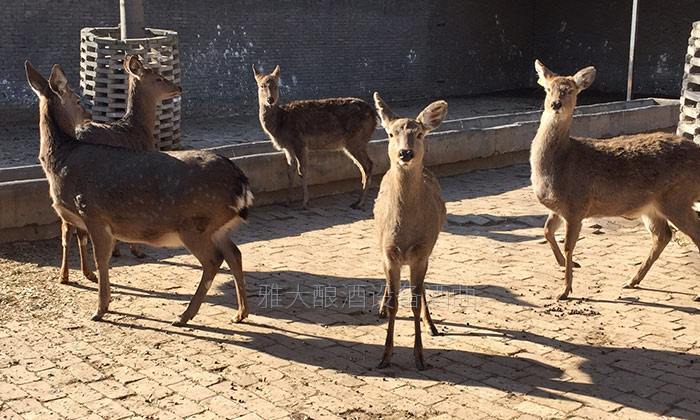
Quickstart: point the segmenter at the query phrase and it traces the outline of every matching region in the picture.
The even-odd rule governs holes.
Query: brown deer
[[[183,325],[195,316],[223,260],[227,262],[235,280],[239,309],[233,321],[239,322],[249,315],[240,251],[230,239],[230,233],[234,226],[247,217],[247,209],[252,203],[252,194],[246,177],[234,163],[224,157],[205,151],[189,151],[157,153],[79,142],[73,135],[75,126],[90,117],[69,87],[64,72],[55,64],[48,81],[26,61],[25,65],[28,82],[39,97],[40,117],[40,161],[48,180],[53,207],[62,220],[88,232],[92,241],[98,276],[99,304],[91,319],[99,320],[108,312],[110,289],[108,265],[114,238],[130,242],[147,243],[156,246],[184,246],[202,263],[203,273],[199,286],[187,308],[173,325]]]
[[[361,99],[353,98],[336,98],[296,101],[283,105],[279,105],[279,65],[270,75],[261,74],[253,64],[253,71],[258,86],[259,118],[263,129],[269,136],[275,148],[284,151],[287,160],[289,188],[288,205],[293,201],[294,169],[302,179],[303,207],[308,208],[308,179],[307,175],[310,150],[343,150],[359,169],[361,173],[363,189],[357,202],[352,204],[352,208],[360,208],[364,206],[371,179],[373,164],[367,152],[367,145],[377,126],[377,115],[373,107]]]
[[[679,136],[663,133],[627,135],[608,139],[590,139],[570,137],[572,117],[578,94],[592,84],[596,74],[595,67],[584,68],[572,76],[557,76],[536,59],[535,68],[546,91],[545,103],[540,125],[532,144],[530,157],[532,186],[537,199],[551,211],[543,229],[545,235],[559,265],[565,267],[564,286],[557,299],[566,299],[572,290],[573,252],[585,217],[641,216],[652,237],[651,252],[638,271],[624,286],[632,288],[638,285],[671,239],[672,234],[669,221],[688,236],[700,247],[700,221],[692,208],[694,202],[700,198],[700,146]],[[563,256],[555,239],[555,232],[563,220],[567,225]]]
[[[414,356],[417,369],[425,369],[425,359],[422,346],[420,321],[421,315],[432,336],[439,334],[429,314],[424,284],[429,258],[446,218],[446,210],[437,178],[423,164],[425,136],[441,124],[447,114],[447,101],[437,101],[430,104],[415,119],[400,118],[392,112],[375,91],[374,100],[383,126],[389,137],[388,149],[390,168],[382,179],[379,193],[374,206],[374,217],[381,250],[386,281],[386,286],[380,312],[389,318],[387,336],[383,355],[378,367],[387,367],[393,354],[393,333],[398,304],[401,267],[407,264],[410,268],[410,281],[415,330]]]
[[[129,77],[129,82],[125,115],[119,120],[113,123],[100,123],[92,122],[78,127],[76,134],[78,140],[90,143],[125,147],[136,150],[156,151],[153,136],[156,119],[156,106],[159,101],[181,94],[181,88],[175,84],[169,81],[156,72],[143,66],[136,56],[126,55],[124,62],[124,68]],[[62,237],[63,255],[59,278],[61,283],[69,282],[69,272],[67,265],[70,243],[74,227],[63,220],[61,229]],[[87,255],[87,232],[78,229],[77,233],[80,256],[81,269],[86,278],[92,281],[98,281],[89,266]],[[144,256],[138,244],[130,244],[132,254],[140,258]],[[119,244],[115,241],[112,256],[119,256]]]

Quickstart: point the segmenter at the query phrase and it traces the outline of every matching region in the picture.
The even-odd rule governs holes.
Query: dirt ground
[[[61,252],[59,240],[0,245],[0,419],[277,419],[595,419],[700,418],[700,304],[691,299],[700,292],[698,249],[674,239],[637,290],[619,288],[638,268],[650,248],[650,239],[640,222],[622,219],[586,221],[575,254],[582,267],[575,270],[572,299],[560,302],[554,299],[564,277],[541,233],[545,212],[531,193],[527,164],[440,179],[449,217],[432,256],[427,278],[431,311],[442,336],[422,335],[429,369],[417,372],[413,360],[413,324],[403,291],[396,330],[396,349],[390,368],[378,370],[387,324],[378,318],[375,302],[384,282],[370,210],[350,210],[355,193],[311,200],[311,211],[275,206],[252,208],[250,221],[232,234],[241,249],[252,313],[246,323],[232,324],[236,300],[231,274],[223,266],[198,316],[184,328],[170,326],[188,302],[202,273],[198,262],[183,249],[144,248],[147,258],[135,259],[122,244],[122,257],[111,260],[112,303],[103,323],[88,320],[97,303],[96,285],[81,277],[74,247],[70,284],[56,283]]]

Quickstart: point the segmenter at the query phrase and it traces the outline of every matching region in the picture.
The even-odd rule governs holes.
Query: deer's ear
[[[596,69],[592,66],[590,66],[580,70],[572,77],[577,86],[579,90],[583,90],[591,86],[595,78],[596,74]]]
[[[51,74],[49,78],[49,85],[50,89],[60,96],[63,96],[68,90],[68,81],[66,75],[59,65],[54,65]]]
[[[376,108],[381,121],[381,125],[386,129],[390,123],[394,120],[398,118],[396,114],[393,113],[381,98],[378,93],[379,92],[374,92],[374,99]]]
[[[256,80],[260,79],[263,75],[260,73],[255,64],[252,64],[252,68],[254,75],[254,76]]]
[[[138,79],[142,76],[144,67],[140,60],[136,56],[130,55],[126,55],[125,59],[124,64],[125,71],[129,74],[133,76]]]
[[[442,122],[446,116],[447,112],[448,105],[446,101],[442,100],[433,102],[429,105],[418,115],[417,120],[429,130],[431,131],[437,128]]]
[[[555,77],[557,75],[551,71],[547,68],[537,59],[535,62],[535,68],[539,78],[538,77],[537,83],[544,87],[547,81],[551,78]]]
[[[279,79],[280,68],[278,64],[270,75],[276,79]]]
[[[39,96],[45,96],[45,94],[49,88],[48,80],[42,76],[31,64],[27,59],[25,62],[25,68],[27,80],[30,86],[35,93]]]

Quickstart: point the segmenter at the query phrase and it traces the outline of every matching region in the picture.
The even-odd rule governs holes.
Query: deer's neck
[[[392,161],[392,165],[388,172],[392,194],[395,200],[398,201],[399,205],[420,202],[424,201],[425,187],[422,179],[423,175],[423,169],[422,165],[415,165],[411,168],[402,168]]]
[[[40,134],[40,142],[39,159],[45,171],[51,171],[56,165],[64,159],[77,142],[74,138],[75,134],[75,129],[69,131],[66,123],[61,124],[61,121],[56,119],[49,109],[47,101],[42,98],[40,101],[40,122],[39,126]]]
[[[552,162],[557,160],[558,157],[563,155],[567,152],[570,145],[570,131],[572,120],[572,115],[559,115],[546,111],[542,115],[541,122],[531,147],[531,156],[530,158],[533,172],[533,176],[537,173],[546,172],[548,168],[552,166]]]
[[[137,84],[132,75],[129,80],[129,87],[127,97],[126,111],[122,120],[128,127],[136,129],[141,129],[149,135],[153,133],[155,127],[156,117],[156,100],[145,93],[138,82]]]
[[[261,104],[259,110],[259,117],[261,125],[268,135],[272,137],[273,141],[275,141],[280,128],[285,111],[277,105],[270,106]]]

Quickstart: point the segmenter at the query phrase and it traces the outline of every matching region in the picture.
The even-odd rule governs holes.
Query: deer
[[[378,368],[389,367],[394,348],[393,337],[400,287],[401,266],[409,265],[415,332],[414,353],[416,367],[421,371],[426,368],[421,338],[421,316],[431,335],[439,335],[429,313],[424,283],[429,258],[446,218],[446,209],[437,178],[423,164],[425,136],[441,124],[447,114],[447,102],[441,100],[431,103],[415,118],[401,118],[392,112],[376,91],[374,101],[382,124],[389,138],[388,151],[390,167],[382,179],[378,195],[374,205],[374,217],[386,280],[386,286],[380,309],[380,316],[388,318],[388,329],[383,354]]]
[[[253,63],[252,67],[258,90],[259,118],[262,127],[276,149],[284,152],[286,159],[289,190],[287,202],[288,207],[293,202],[295,169],[302,181],[302,208],[308,208],[309,199],[308,182],[309,150],[342,150],[361,171],[362,189],[359,199],[350,206],[361,210],[365,203],[372,176],[373,163],[367,151],[367,145],[377,127],[377,115],[373,106],[358,98],[331,98],[315,100],[301,100],[279,105],[279,92],[280,70],[279,65],[269,74],[262,74]]]
[[[125,115],[119,120],[112,123],[89,122],[76,128],[76,135],[78,140],[90,143],[126,147],[131,149],[152,151],[156,150],[153,137],[156,119],[156,106],[161,100],[179,95],[182,91],[180,87],[166,79],[154,70],[146,68],[136,56],[126,54],[124,61],[124,70],[129,76],[129,81]],[[59,283],[65,283],[69,282],[68,258],[70,246],[70,240],[75,227],[62,220],[61,227],[61,238],[63,251],[61,267],[59,273]],[[93,282],[97,282],[97,277],[89,267],[87,253],[87,232],[78,229],[77,233],[81,270],[86,278]],[[131,253],[139,258],[145,257],[138,244],[130,244]],[[119,245],[116,241],[111,255],[120,256]]]
[[[535,68],[546,94],[541,122],[533,141],[530,154],[531,180],[535,196],[550,211],[544,226],[544,235],[552,250],[558,264],[565,268],[564,285],[556,298],[563,301],[572,292],[573,268],[580,266],[573,261],[573,252],[581,230],[583,219],[593,217],[641,217],[652,238],[651,251],[634,276],[624,284],[625,289],[637,287],[672,238],[669,222],[691,238],[695,245],[700,247],[700,221],[692,208],[695,201],[700,199],[700,146],[680,136],[661,132],[620,136],[608,139],[596,139],[571,137],[570,130],[578,94],[593,84],[596,73],[594,66],[583,68],[571,76],[559,76],[548,69],[537,59]],[[564,257],[555,239],[555,234],[563,221],[565,225]]]
[[[240,322],[249,315],[241,253],[229,236],[235,226],[246,219],[253,197],[246,175],[230,159],[205,151],[150,152],[83,142],[74,137],[74,128],[91,117],[70,88],[65,73],[55,64],[47,81],[27,60],[25,66],[28,83],[39,98],[40,163],[47,177],[52,206],[62,220],[88,232],[91,239],[98,275],[98,306],[91,319],[98,322],[108,313],[110,298],[109,261],[114,239],[160,246],[185,246],[202,264],[202,276],[198,287],[184,312],[172,324],[181,327],[195,317],[222,262],[226,261],[235,281],[238,310],[232,321]]]

